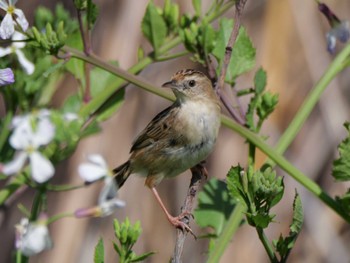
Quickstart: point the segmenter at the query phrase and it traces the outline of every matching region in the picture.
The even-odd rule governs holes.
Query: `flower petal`
[[[112,199],[107,202],[104,203],[100,205],[101,210],[101,214],[100,216],[102,217],[110,215],[117,209],[125,206],[125,202],[121,200],[116,198],[117,199]]]
[[[88,155],[87,159],[92,163],[105,169],[106,170],[108,170],[108,168],[107,164],[105,160],[101,155],[97,154],[92,154]]]
[[[105,180],[105,185],[102,189],[99,196],[98,203],[101,206],[106,202],[110,200],[115,198],[117,196],[117,192],[118,188],[117,187],[116,182],[113,177],[108,176]]]
[[[78,170],[80,177],[85,181],[90,183],[100,179],[107,175],[106,170],[103,168],[94,164],[88,163],[84,163],[80,165],[79,164]]]
[[[20,235],[20,241],[18,242],[19,246],[18,249],[26,256],[32,256],[37,254],[52,247],[52,241],[50,237],[48,229],[46,225],[29,223],[29,224],[25,232],[21,237]]]
[[[28,156],[26,152],[23,151],[18,153],[12,161],[2,166],[2,173],[6,175],[10,175],[15,174],[21,170]]]
[[[328,32],[326,36],[327,40],[327,51],[332,54],[336,53],[335,52],[336,44],[336,38],[333,34],[329,33]]]
[[[26,31],[27,30],[29,25],[27,20],[22,10],[16,8],[14,11],[14,12],[17,16],[16,20],[23,30],[24,31]]]
[[[34,72],[35,68],[34,64],[31,62],[26,58],[21,50],[17,49],[16,52],[18,59],[21,65],[28,75],[30,75]]]
[[[12,36],[15,31],[14,26],[14,22],[12,17],[11,14],[9,14],[7,13],[2,21],[0,25],[0,37],[3,39],[8,39]]]
[[[0,69],[0,86],[8,85],[13,83],[15,82],[14,75],[13,71],[9,68],[4,68],[6,69]]]
[[[3,57],[12,53],[12,49],[9,47],[5,48],[1,48],[0,46],[0,57]]]
[[[0,0],[0,8],[4,10],[5,11],[7,11],[8,7],[8,5],[6,1],[2,0]]]
[[[43,183],[49,180],[54,174],[54,168],[51,162],[47,159],[40,153],[36,151],[35,151],[28,157],[30,158],[31,170],[31,174],[34,180],[39,183]]]
[[[46,145],[50,143],[54,137],[55,133],[55,127],[49,119],[45,118],[46,119],[39,119],[37,125],[37,126],[32,138],[32,145],[36,148],[40,147],[38,146]]]
[[[11,146],[15,149],[20,150],[24,150],[33,143],[30,141],[32,141],[33,133],[32,128],[28,118],[28,120],[20,122],[15,128],[12,134],[9,139],[9,142]]]

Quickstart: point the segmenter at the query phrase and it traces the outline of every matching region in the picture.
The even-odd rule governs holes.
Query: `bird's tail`
[[[130,175],[131,173],[130,166],[130,162],[128,161],[114,169],[113,171],[118,188],[122,187],[125,182]]]

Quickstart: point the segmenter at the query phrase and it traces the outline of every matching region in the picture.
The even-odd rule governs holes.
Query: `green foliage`
[[[179,24],[179,8],[178,4],[174,3],[173,4],[171,0],[165,0],[164,4],[163,13],[163,17],[168,29],[168,34],[177,32]]]
[[[95,248],[94,259],[94,263],[103,263],[105,262],[104,257],[104,246],[102,238],[100,238],[98,243]]]
[[[140,235],[142,230],[141,229],[139,221],[132,225],[131,226],[130,222],[127,217],[124,222],[120,224],[116,218],[114,221],[114,226],[115,236],[119,243],[113,242],[115,250],[119,256],[119,263],[139,262],[144,260],[155,253],[153,252],[145,253],[140,255],[136,255],[132,249]]]
[[[229,196],[227,189],[226,183],[215,178],[208,181],[198,195],[198,206],[194,212],[194,217],[198,225],[203,228],[208,227],[212,228],[215,231],[209,235],[211,236],[217,236],[221,234],[224,227],[228,219],[234,208],[235,201]]]
[[[249,224],[256,227],[265,228],[272,222],[275,215],[270,213],[270,209],[280,201],[283,195],[284,189],[283,179],[276,176],[276,172],[269,166],[265,166],[254,172],[252,167],[249,167],[247,173],[239,166],[231,168],[227,177],[227,183],[231,196],[246,207],[247,211],[246,216]]]
[[[33,38],[36,42],[37,46],[41,48],[49,54],[53,55],[57,55],[60,50],[65,44],[65,43],[67,36],[64,29],[64,24],[62,20],[58,25],[56,29],[53,29],[51,24],[47,23],[45,32],[39,32],[39,31],[36,27],[32,27],[31,32],[31,38]]]
[[[296,191],[293,206],[293,218],[292,222],[290,226],[290,230],[289,235],[285,238],[281,235],[278,240],[273,240],[273,244],[277,252],[279,253],[280,257],[280,262],[287,262],[288,257],[291,251],[295,244],[296,240],[298,236],[301,231],[303,223],[303,210],[301,201],[300,197]]]
[[[339,144],[338,148],[339,154],[339,158],[333,161],[333,169],[332,174],[334,178],[338,181],[349,181],[350,179],[350,123],[346,122],[344,126],[348,133],[348,136]]]
[[[159,49],[164,42],[167,35],[167,26],[164,20],[164,19],[158,11],[156,6],[154,4],[152,0],[148,5],[141,25],[142,31],[145,36],[149,41],[154,49],[155,55],[157,57],[159,50]]]
[[[269,116],[273,112],[277,105],[278,101],[278,94],[273,94],[269,91],[265,91],[266,81],[266,72],[260,68],[256,73],[254,80],[254,89],[250,90],[253,94],[250,101],[246,115],[246,124],[249,129],[255,132],[259,132],[263,123]],[[258,121],[256,123],[255,119],[256,115],[258,117]],[[247,94],[246,92],[242,94]]]
[[[92,0],[88,0],[87,3],[87,12],[86,16],[88,27],[91,30],[93,27],[97,19],[98,15],[98,9],[97,5],[92,2]]]
[[[237,77],[242,74],[250,70],[254,67],[255,63],[255,57],[256,51],[245,29],[241,27],[235,43],[233,48],[231,58],[228,67],[227,74],[225,80],[228,83],[232,85],[234,84]],[[225,54],[225,49],[231,34],[233,28],[234,22],[232,19],[222,18],[220,21],[220,27],[217,36],[217,40],[213,54],[216,58],[220,66],[217,69],[217,75],[221,70]]]

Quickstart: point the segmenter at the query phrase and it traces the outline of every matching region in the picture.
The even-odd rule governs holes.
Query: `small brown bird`
[[[192,232],[188,225],[181,221],[186,212],[176,217],[171,216],[165,207],[155,187],[160,183],[163,178],[169,178],[174,177],[187,170],[193,167],[205,159],[212,152],[217,137],[220,125],[220,104],[214,91],[211,82],[203,73],[190,69],[178,71],[172,78],[171,81],[164,83],[162,87],[171,88],[176,97],[176,101],[172,105],[161,112],[153,119],[139,135],[134,142],[130,151],[131,155],[128,161],[113,170],[118,187],[121,187],[130,175],[134,173],[146,177],[145,183],[152,191],[171,224],[178,228]]]

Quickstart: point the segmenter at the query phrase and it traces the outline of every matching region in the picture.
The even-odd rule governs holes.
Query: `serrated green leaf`
[[[247,217],[249,217],[248,221],[251,225],[251,222],[253,222],[253,226],[255,227],[259,227],[264,229],[264,228],[268,227],[268,225],[274,220],[272,219],[276,216],[269,214],[263,214],[249,215],[248,213]]]
[[[227,178],[227,187],[231,196],[247,208],[247,200],[246,200],[244,187],[242,182],[241,173],[243,170],[239,165],[231,168],[228,173]]]
[[[290,226],[290,230],[289,235],[285,238],[281,235],[278,240],[274,240],[273,243],[276,249],[279,253],[280,254],[281,262],[287,262],[288,257],[291,251],[294,246],[298,236],[302,228],[303,220],[303,212],[302,205],[300,197],[296,191],[293,206],[293,218],[292,223]]]
[[[260,105],[259,103],[257,106],[257,115],[259,116],[260,120],[261,121],[267,119],[269,115],[273,112],[278,103],[278,94],[273,94],[269,92],[265,92],[261,97]]]
[[[143,18],[141,27],[144,35],[150,42],[152,45],[156,55],[157,55],[158,51],[160,47],[164,42],[167,34],[167,27],[165,22],[163,18],[159,13],[157,10],[156,6],[154,4],[152,0],[148,5],[146,9],[146,12]]]
[[[338,181],[349,181],[350,179],[350,123],[345,123],[344,126],[348,132],[348,136],[339,144],[338,148],[339,154],[339,158],[335,160],[334,159],[333,165],[332,176]]]
[[[100,238],[98,243],[95,248],[94,259],[94,263],[104,263],[104,246],[102,238]]]
[[[266,86],[266,80],[267,78],[266,73],[261,67],[256,73],[254,79],[254,85],[256,93],[261,94],[264,90]]]
[[[231,59],[229,64],[226,77],[226,81],[230,83],[234,83],[236,78],[240,75],[250,70],[254,67],[255,63],[255,59],[256,51],[245,29],[241,27],[232,51]]]
[[[291,225],[290,226],[290,233],[297,234],[299,234],[302,228],[304,218],[302,204],[301,199],[298,193],[296,191],[293,205],[293,220]]]
[[[199,192],[198,199],[198,206],[194,212],[194,217],[198,225],[202,227],[210,227],[214,229],[214,235],[220,235],[220,234],[230,215],[234,208],[234,201],[229,195],[227,189],[226,183],[213,178],[204,185],[203,190]]]

